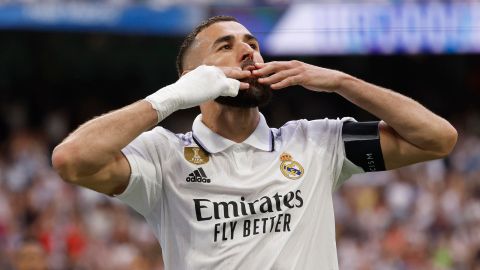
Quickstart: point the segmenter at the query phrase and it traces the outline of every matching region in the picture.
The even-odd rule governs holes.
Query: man
[[[153,229],[162,247],[166,269],[338,269],[335,239],[332,192],[353,173],[397,168],[418,162],[444,157],[453,149],[457,138],[456,130],[446,121],[409,98],[342,73],[296,61],[263,63],[256,38],[232,17],[219,16],[205,21],[188,36],[180,50],[177,66],[181,79],[142,100],[89,121],[67,137],[53,152],[53,165],[64,180],[119,198],[144,216]],[[339,120],[292,121],[277,129],[268,127],[257,106],[267,103],[272,91],[298,84],[310,90],[337,93],[383,120],[378,123],[357,123],[350,118]],[[149,130],[174,111],[199,105],[202,113],[194,121],[192,131],[185,134],[174,134],[160,127]]]

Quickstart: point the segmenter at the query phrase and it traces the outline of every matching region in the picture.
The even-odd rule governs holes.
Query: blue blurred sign
[[[143,5],[136,5],[118,6],[102,3],[75,2],[59,3],[43,3],[40,1],[32,4],[24,5],[19,4],[7,5],[0,5],[0,29],[28,29],[97,31],[155,34],[185,34],[192,30],[198,22],[205,18],[205,9],[192,6],[178,6],[158,7]]]
[[[433,1],[420,3],[363,3],[351,4],[343,3],[321,4],[310,3],[292,5],[277,24],[267,39],[265,47],[268,53],[276,55],[301,54],[309,55],[324,54],[383,54],[406,53],[410,54],[423,53],[465,53],[480,52],[480,2],[437,2]]]

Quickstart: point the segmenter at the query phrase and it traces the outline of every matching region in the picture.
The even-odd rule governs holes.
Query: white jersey
[[[292,121],[277,129],[268,127],[262,114],[255,132],[242,143],[235,143],[213,132],[203,124],[199,115],[193,123],[193,131],[185,134],[174,134],[160,126],[144,133],[123,149],[132,171],[128,188],[117,197],[143,215],[151,226],[162,247],[165,269],[219,269],[223,270],[234,269],[324,269],[333,270],[338,268],[335,238],[335,227],[332,199],[332,191],[352,174],[363,170],[346,160],[341,135],[342,122],[350,119],[334,120],[329,119],[310,121],[304,120]]]

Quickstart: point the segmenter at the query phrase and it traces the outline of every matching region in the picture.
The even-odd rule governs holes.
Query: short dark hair
[[[230,16],[221,15],[217,16],[211,17],[203,21],[190,33],[186,37],[183,41],[182,45],[180,47],[177,57],[176,61],[176,65],[177,71],[179,76],[181,76],[184,70],[184,59],[187,52],[192,45],[197,35],[206,28],[213,24],[218,22],[231,21],[238,22],[237,18]]]

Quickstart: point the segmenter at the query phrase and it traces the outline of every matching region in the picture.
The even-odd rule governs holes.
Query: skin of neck
[[[214,132],[223,137],[238,143],[242,142],[248,138],[253,133],[257,126],[260,119],[258,107],[250,108],[241,108],[222,105],[214,101],[209,101],[200,105],[200,109],[202,114],[202,122]]]

